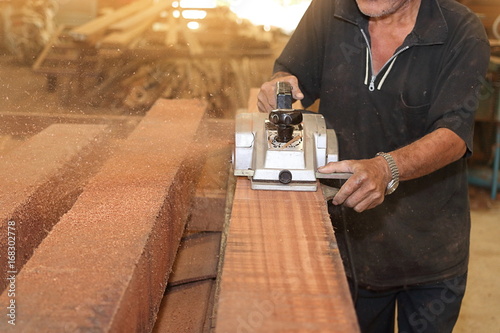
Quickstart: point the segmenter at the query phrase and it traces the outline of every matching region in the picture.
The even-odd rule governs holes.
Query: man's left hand
[[[338,162],[331,162],[317,170],[321,173],[328,173],[349,172],[353,174],[340,189],[331,202],[335,205],[339,205],[343,204],[354,209],[355,211],[360,212],[376,207],[384,201],[385,193],[387,185],[391,179],[391,173],[387,163],[383,157],[379,156],[374,158],[362,160],[346,160]]]

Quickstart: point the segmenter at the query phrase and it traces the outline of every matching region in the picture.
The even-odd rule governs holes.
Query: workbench
[[[480,119],[480,121],[489,121],[494,123],[496,128],[495,133],[495,138],[493,146],[493,164],[491,170],[479,169],[472,169],[469,173],[469,178],[468,176],[469,183],[474,185],[491,188],[491,199],[496,199],[499,187],[500,153],[500,82],[493,82],[493,92],[491,97],[493,101],[493,111],[487,119]],[[493,72],[500,73],[500,57],[492,55],[490,58],[490,62],[489,71]],[[492,46],[500,46],[500,41],[496,42],[492,42]]]

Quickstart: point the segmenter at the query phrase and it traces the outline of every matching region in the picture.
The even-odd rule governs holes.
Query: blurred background
[[[45,91],[59,97],[59,105],[51,105],[50,113],[62,106],[72,106],[72,112],[116,114],[142,114],[159,97],[171,98],[190,97],[208,99],[212,105],[212,114],[224,117],[229,111],[245,105],[249,87],[256,86],[271,73],[272,60],[295,27],[310,1],[298,0],[281,1],[263,0],[248,1],[212,0],[157,1],[101,0],[80,1],[74,0],[0,0],[1,14],[1,30],[0,49],[4,54],[14,56],[17,66],[23,66],[47,78]],[[82,35],[78,36],[78,29],[83,29]]]

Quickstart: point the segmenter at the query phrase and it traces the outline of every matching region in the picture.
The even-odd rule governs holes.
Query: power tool
[[[351,175],[347,173],[322,174],[317,172],[317,168],[338,160],[338,144],[334,129],[327,129],[324,117],[320,114],[305,110],[292,109],[292,86],[287,82],[276,82],[276,100],[277,108],[269,113],[241,113],[236,116],[235,147],[233,158],[235,176],[245,176],[251,179],[251,188],[257,190],[313,191],[317,190],[317,178],[346,179]]]

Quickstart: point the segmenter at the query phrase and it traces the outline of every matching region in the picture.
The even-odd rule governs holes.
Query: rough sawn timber
[[[120,150],[107,161],[96,176],[92,178],[72,208],[58,223],[35,251],[32,257],[18,276],[16,282],[16,302],[19,306],[17,314],[16,326],[9,325],[6,320],[0,321],[0,331],[47,332],[147,332],[151,331],[187,218],[189,204],[195,188],[196,162],[189,159],[198,155],[191,148],[192,141],[207,104],[196,100],[159,100],[122,145]],[[5,292],[0,298],[0,304],[5,309],[10,299]]]
[[[226,233],[224,258],[219,290],[215,329],[217,333],[236,332],[359,332],[357,321],[343,266],[323,195],[321,191],[309,192],[251,190],[249,179],[238,176],[229,226]],[[252,92],[248,110],[255,110],[256,94]]]
[[[58,221],[62,215],[68,211],[76,200],[88,178],[97,171],[101,160],[106,158],[106,146],[109,140],[106,125],[54,124],[27,140],[17,148],[0,158],[0,168],[2,175],[0,179],[0,228],[2,232],[0,236],[0,294],[9,281],[5,279],[12,271],[19,271],[31,256],[34,250]],[[9,248],[15,245],[16,250],[14,263],[15,270],[9,269],[11,256]]]

